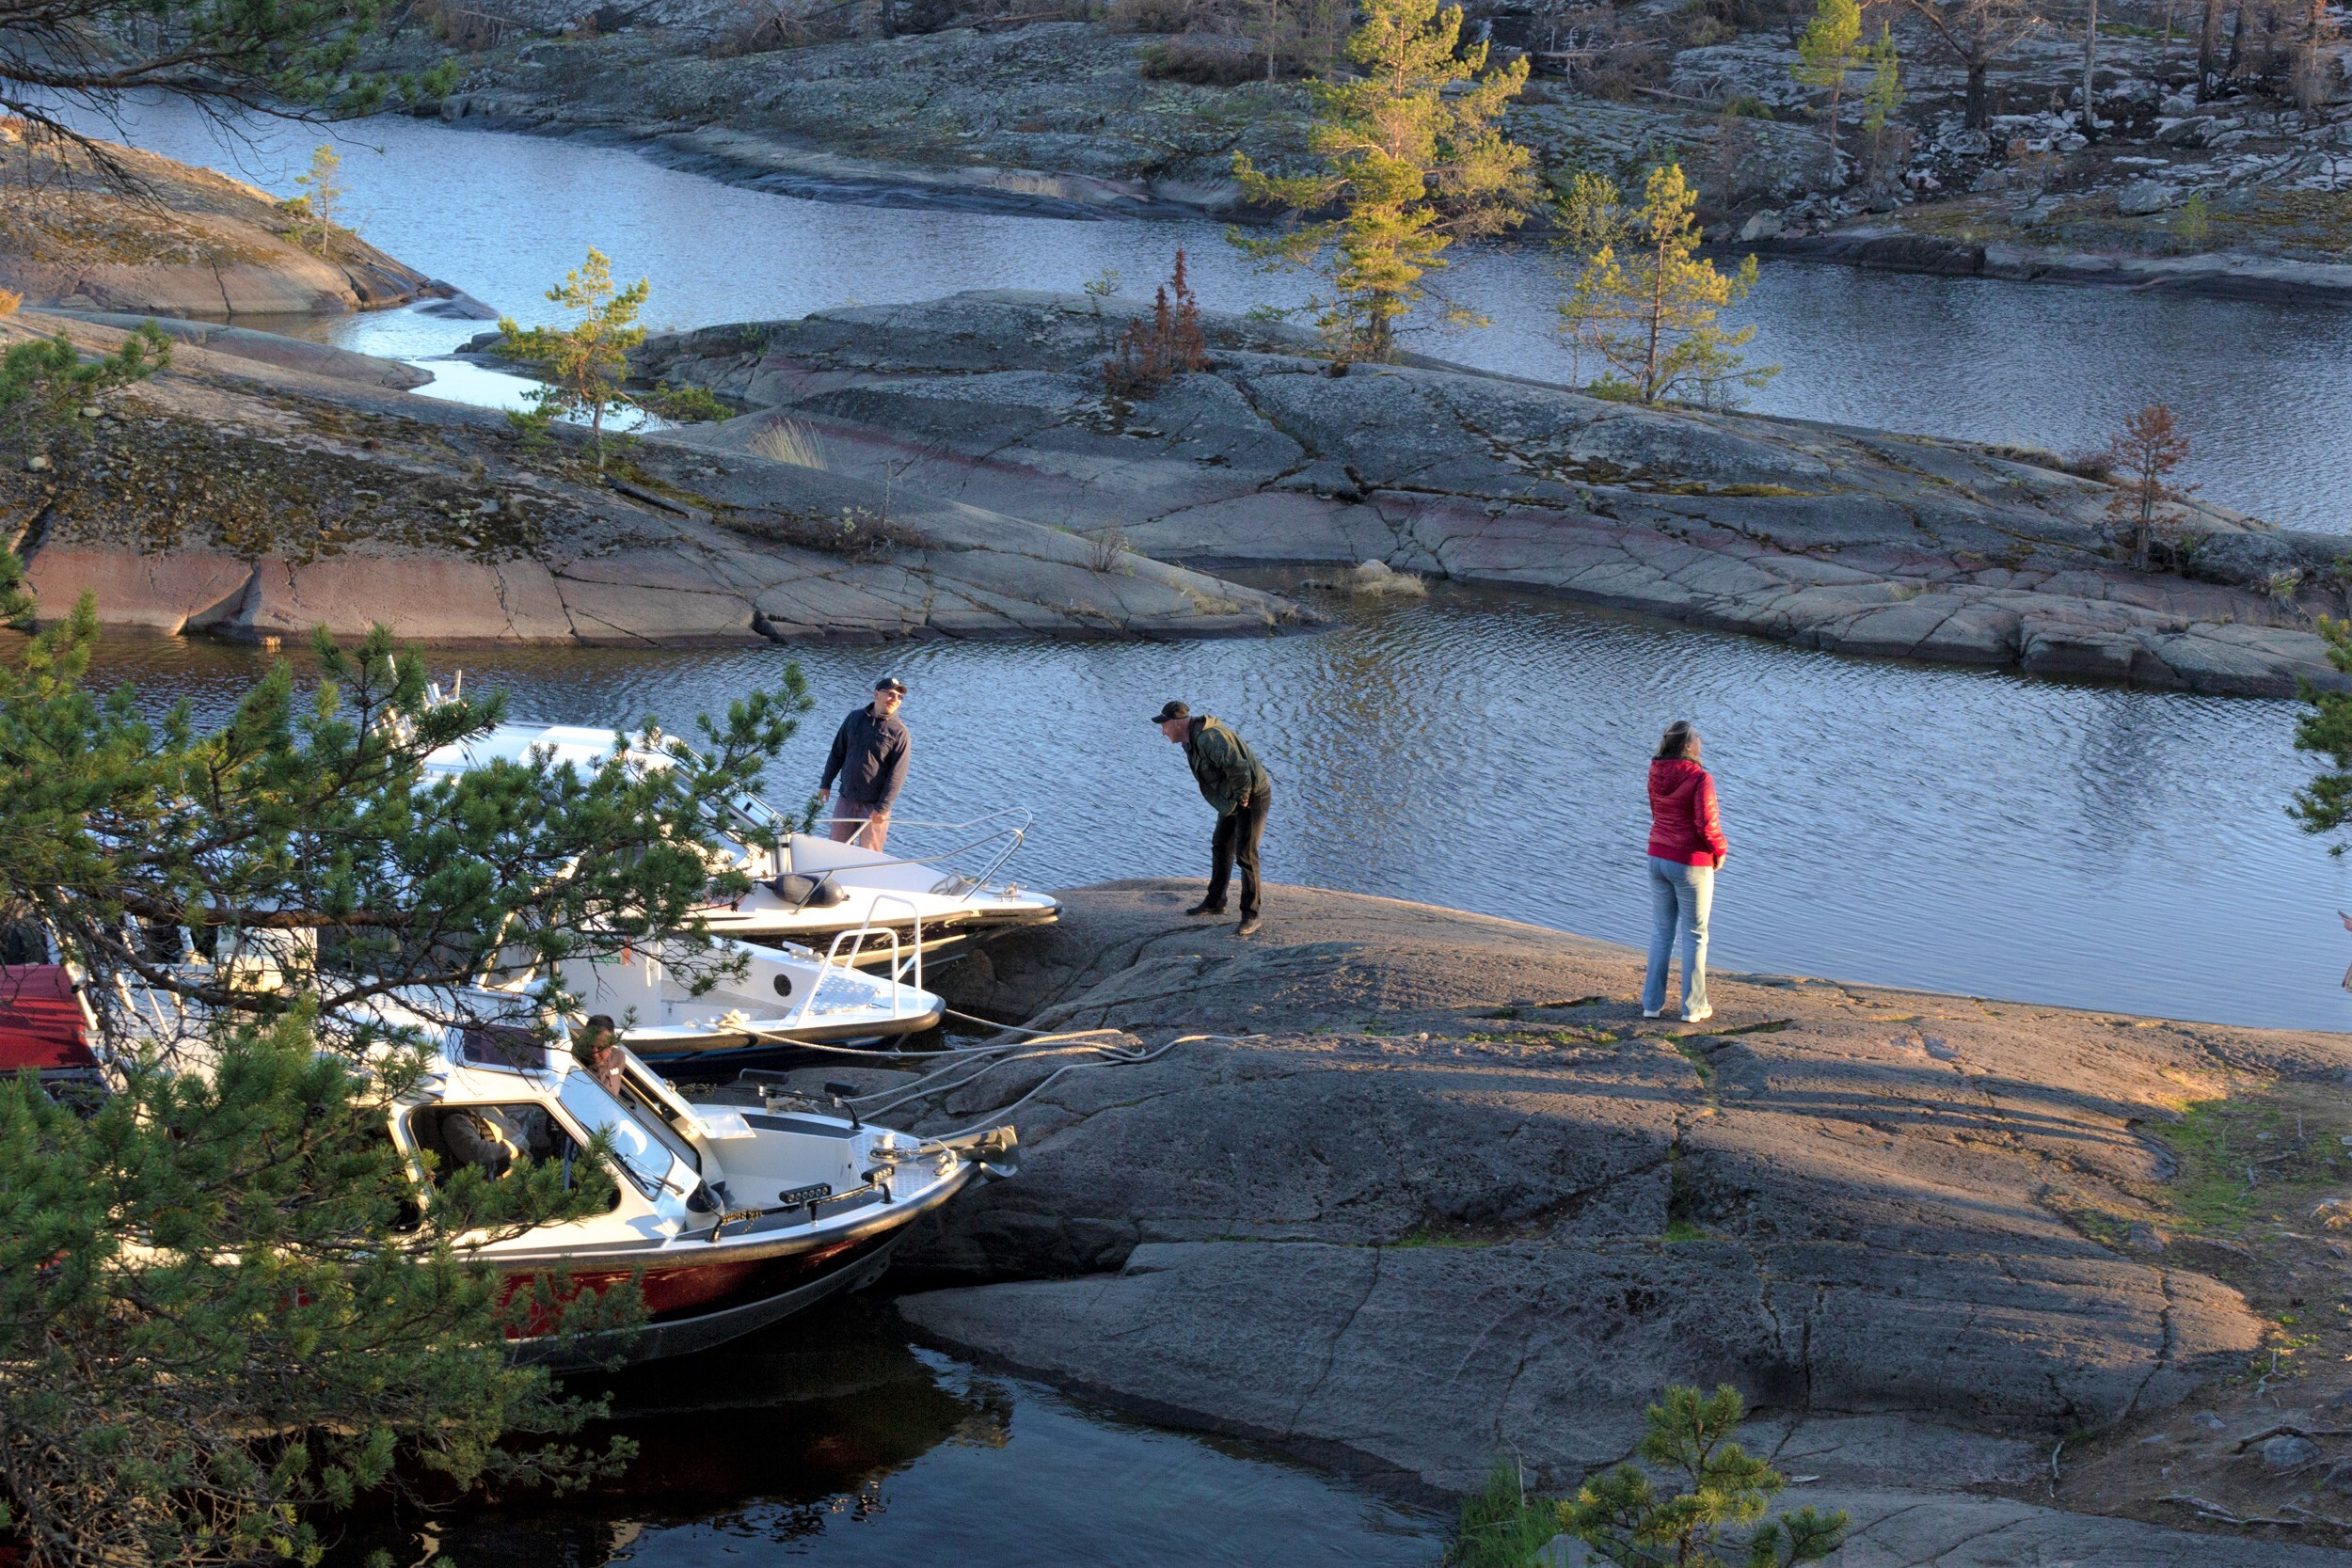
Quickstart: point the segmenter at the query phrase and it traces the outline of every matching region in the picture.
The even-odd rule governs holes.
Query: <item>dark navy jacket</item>
[[[892,803],[905,784],[911,752],[911,736],[905,724],[895,716],[877,720],[869,704],[859,706],[844,720],[833,742],[820,783],[820,789],[833,789],[838,775],[840,795],[846,800],[886,806]]]

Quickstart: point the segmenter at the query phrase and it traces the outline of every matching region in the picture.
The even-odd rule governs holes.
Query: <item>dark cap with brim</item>
[[[886,674],[876,682],[873,689],[878,692],[888,691],[903,695],[908,692],[909,688],[896,676]]]
[[[1188,705],[1184,701],[1171,701],[1167,703],[1152,721],[1156,724],[1163,724],[1172,721],[1187,720],[1191,717]]]

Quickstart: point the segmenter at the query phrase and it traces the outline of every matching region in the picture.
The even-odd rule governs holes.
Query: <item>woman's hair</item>
[[[1669,725],[1664,732],[1656,753],[1656,758],[1698,760],[1701,751],[1701,737],[1688,720],[1677,720]]]
[[[599,1045],[612,1042],[615,1026],[611,1015],[597,1014],[587,1017],[581,1030],[573,1038],[573,1053],[576,1058],[582,1066],[592,1066]]]

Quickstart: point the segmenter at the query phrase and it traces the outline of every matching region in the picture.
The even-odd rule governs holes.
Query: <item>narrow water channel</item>
[[[890,647],[650,652],[562,648],[436,654],[436,663],[510,692],[518,717],[626,725],[655,714],[675,727],[802,662],[819,703],[773,781],[777,799],[797,802],[812,788],[833,725],[883,671],[906,677],[916,753],[900,816],[960,821],[1011,804],[1039,814],[1016,873],[1048,888],[1136,875],[1204,875],[1209,820],[1178,755],[1145,721],[1172,696],[1232,720],[1253,740],[1280,783],[1265,851],[1272,879],[1440,903],[1633,942],[1645,931],[1644,761],[1665,720],[1690,716],[1706,735],[1734,854],[1719,884],[1713,934],[1718,964],[2252,1024],[2342,1028],[2352,1009],[2336,982],[2352,949],[2335,912],[2352,906],[2352,872],[2289,823],[2282,807],[2310,768],[2290,748],[2295,705],[2070,686],[1997,673],[1867,662],[1512,594],[1446,590],[1406,608],[1329,603],[1342,621],[1323,635],[1168,644],[926,643]],[[212,641],[110,643],[103,667],[154,700],[184,693],[215,713],[252,679],[262,655]]]
[[[794,315],[852,300],[882,304],[974,288],[1073,289],[1114,269],[1123,293],[1146,297],[1183,245],[1203,305],[1226,310],[1303,298],[1298,278],[1257,276],[1229,246],[1217,223],[1091,222],[820,202],[729,186],[665,167],[625,148],[389,119],[340,128],[342,177],[364,235],[394,255],[528,321],[548,310],[541,294],[595,245],[611,254],[616,277],[652,278],[651,323],[684,326]],[[1745,313],[1760,329],[1752,356],[1785,371],[1753,404],[1765,412],[2070,451],[2103,445],[2125,415],[2149,402],[2169,402],[2193,442],[2188,475],[2211,499],[2290,526],[2352,532],[2352,309],[2307,309],[2109,290],[1859,273],[1836,266],[1770,264]],[[1468,363],[1550,380],[1575,380],[1577,368],[1549,335],[1561,285],[1541,245],[1462,252],[1443,286],[1494,320],[1485,331],[1417,334],[1410,347]],[[142,146],[221,167],[285,196],[322,131],[253,124],[249,138],[228,142],[198,117],[166,106],[138,110],[129,127]],[[405,357],[444,354],[481,326],[402,310],[343,320],[332,332],[345,346]]]

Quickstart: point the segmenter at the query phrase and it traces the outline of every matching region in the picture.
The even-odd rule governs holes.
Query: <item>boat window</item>
[[[9,919],[0,922],[0,964],[16,966],[47,964],[51,961],[46,933],[40,925],[29,919]]]
[[[645,1099],[625,1083],[622,1090],[633,1105],[615,1099],[587,1072],[574,1072],[564,1075],[559,1092],[562,1104],[591,1135],[606,1132],[610,1148],[634,1180],[649,1196],[666,1186],[682,1195],[692,1188],[699,1164],[691,1148],[654,1113],[642,1109]],[[689,1170],[674,1179],[672,1169],[682,1159]]]
[[[583,1146],[545,1105],[533,1101],[505,1103],[424,1106],[408,1113],[407,1130],[418,1149],[435,1155],[435,1185],[442,1185],[460,1167],[470,1163],[492,1180],[502,1180],[523,1163],[559,1162],[568,1191]]]
[[[529,1030],[511,1026],[487,1026],[459,1030],[456,1057],[463,1066],[512,1071],[538,1071],[548,1067],[547,1046]]]

